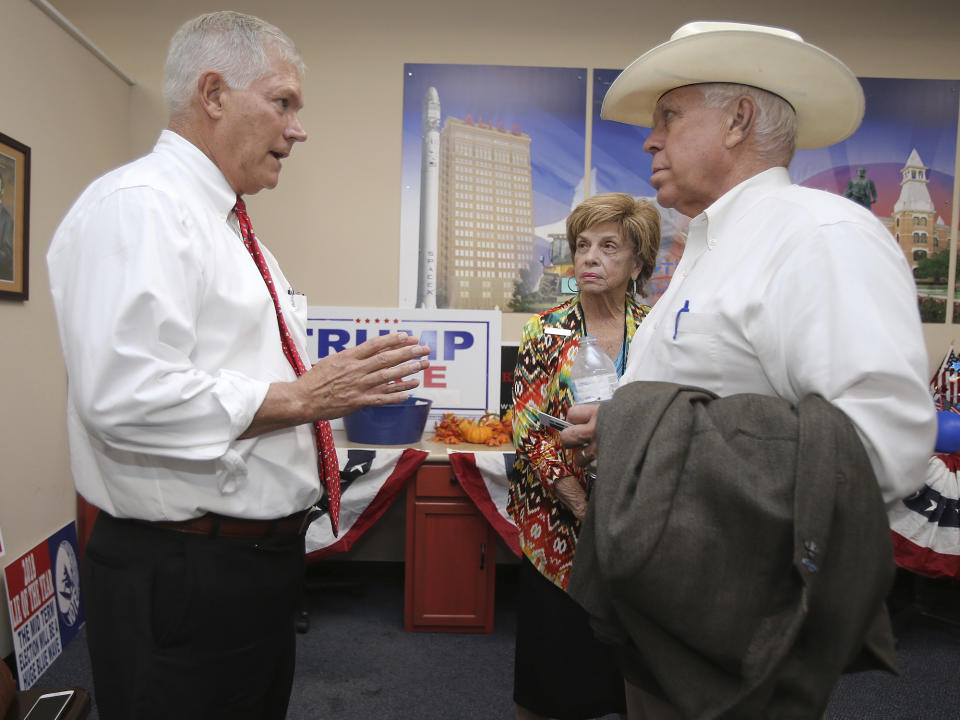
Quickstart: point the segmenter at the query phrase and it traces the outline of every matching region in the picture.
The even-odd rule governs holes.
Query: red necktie
[[[238,220],[243,241],[265,282],[274,303],[284,354],[299,378],[306,370],[288,330],[281,311],[275,287],[265,260],[255,236],[243,200],[238,197],[234,210]],[[314,423],[315,427],[318,451],[318,464],[320,477],[326,491],[329,505],[331,523],[334,536],[338,536],[338,529],[340,505],[340,479],[339,466],[329,421],[323,420]]]

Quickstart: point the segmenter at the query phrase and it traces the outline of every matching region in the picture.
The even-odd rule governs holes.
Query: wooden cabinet
[[[494,530],[459,486],[449,464],[423,465],[407,488],[405,576],[405,630],[410,631],[471,632],[492,632],[493,625],[496,540]]]

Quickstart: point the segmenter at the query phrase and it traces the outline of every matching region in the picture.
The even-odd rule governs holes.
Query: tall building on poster
[[[941,217],[936,215],[935,206],[929,191],[927,173],[929,168],[925,166],[917,150],[913,149],[901,171],[901,189],[891,217],[881,219],[893,235],[911,266],[915,269],[920,261],[949,247],[949,229]]]
[[[519,272],[531,262],[534,244],[533,201],[529,136],[516,126],[481,118],[475,121],[469,113],[464,119],[447,116],[440,138],[438,261],[438,307],[480,309],[506,308],[521,277]]]
[[[439,182],[441,107],[437,90],[433,87],[429,87],[423,99],[421,159],[419,249],[417,303],[417,308],[436,309]]]

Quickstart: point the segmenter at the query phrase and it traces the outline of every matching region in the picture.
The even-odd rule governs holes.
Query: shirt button
[[[717,242],[716,238],[709,238],[707,241],[707,246],[712,249],[716,246]]]

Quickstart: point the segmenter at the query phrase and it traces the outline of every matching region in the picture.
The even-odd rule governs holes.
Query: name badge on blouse
[[[563,336],[564,337],[568,337],[572,335],[573,331],[569,329],[557,327],[544,327],[544,334]]]

